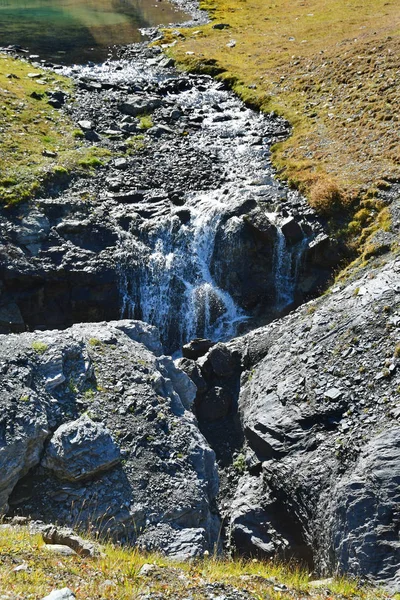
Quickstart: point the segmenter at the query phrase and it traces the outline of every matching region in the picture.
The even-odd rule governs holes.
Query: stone
[[[122,170],[124,170],[128,167],[128,163],[127,159],[121,157],[114,160],[114,164],[115,168]]]
[[[98,545],[83,538],[75,533],[72,529],[66,528],[62,528],[51,525],[41,528],[42,537],[47,546],[49,551],[58,552],[53,548],[67,548],[72,551],[73,554],[77,554],[83,557],[91,556],[92,557],[96,557],[100,555],[100,549]]]
[[[19,308],[16,303],[11,303],[6,305],[0,306],[0,333],[6,333],[11,332],[16,333],[20,332],[25,331],[26,327],[22,316]]]
[[[89,417],[82,415],[79,419],[60,426],[55,432],[47,448],[42,462],[42,466],[52,471],[57,477],[71,481],[78,481],[90,478],[117,465],[121,459],[120,453],[108,430],[100,424],[92,421]]]
[[[182,351],[183,357],[195,360],[207,353],[208,351],[214,344],[211,340],[207,339],[196,338],[183,346]]]
[[[298,222],[292,217],[288,217],[282,222],[281,226],[281,230],[288,244],[294,244],[302,240],[304,236],[302,229]]]
[[[204,397],[199,400],[196,409],[197,417],[202,421],[213,421],[224,418],[229,414],[232,404],[232,396],[229,390],[216,386],[210,388]]]
[[[118,108],[123,113],[132,116],[136,116],[148,113],[161,106],[161,99],[155,96],[131,96],[128,102],[124,102],[120,104]]]
[[[94,124],[92,121],[88,120],[82,120],[78,121],[78,123],[79,126],[83,131],[90,130],[94,129]]]
[[[112,323],[81,323],[62,331],[27,332],[0,336],[0,387],[2,391],[0,402],[0,497],[2,512],[7,511],[9,502],[14,512],[32,517],[47,543],[67,545],[80,554],[90,551],[87,541],[76,535],[71,526],[84,532],[89,526],[92,535],[168,553],[202,556],[205,551],[212,551],[218,539],[220,522],[214,506],[219,484],[215,456],[199,429],[197,420],[191,409],[196,392],[195,386],[170,358],[161,354],[162,350],[156,328],[137,321],[123,320]],[[46,380],[62,372],[66,380],[55,387],[46,389]],[[39,526],[38,521],[59,523],[56,527]],[[48,440],[43,458],[43,444]]]
[[[42,600],[75,600],[76,597],[74,593],[68,588],[67,587],[57,590],[53,590],[50,594],[42,598]]]
[[[224,344],[218,343],[212,347],[208,353],[207,357],[212,369],[215,374],[223,377],[227,377],[231,375],[237,366],[237,361],[228,348]]]
[[[58,544],[45,544],[43,547],[47,552],[63,556],[72,556],[77,554],[73,549],[66,545]]]
[[[332,400],[334,401],[339,399],[343,394],[343,393],[340,389],[333,387],[334,388],[330,388],[324,392],[324,397],[330,400]]]
[[[212,28],[217,30],[221,30],[225,29],[230,28],[230,25],[225,23],[215,23],[217,24],[213,24]]]

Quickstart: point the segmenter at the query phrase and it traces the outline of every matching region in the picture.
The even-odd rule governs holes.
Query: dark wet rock
[[[247,213],[248,209],[254,207],[254,201],[247,201],[241,210],[239,206],[231,216],[222,222],[217,232],[212,261],[213,273],[219,285],[230,293],[237,303],[246,310],[255,311],[262,306],[264,310],[274,305],[275,295],[274,251],[277,237],[276,228],[270,221],[264,211],[260,208],[256,208]]]
[[[198,402],[196,406],[196,413],[200,421],[214,421],[226,417],[230,412],[233,400],[232,395],[229,391],[223,388],[215,386],[210,388],[204,396]]]
[[[213,28],[214,29],[221,30],[225,29],[230,28],[230,25],[225,23],[217,23],[212,26]]]
[[[215,343],[208,339],[203,339],[197,338],[184,345],[182,349],[183,356],[186,358],[195,360],[200,357],[207,353],[208,351]]]
[[[292,217],[289,217],[283,221],[281,227],[282,232],[286,239],[289,244],[293,244],[299,242],[305,236],[298,222]]]
[[[191,409],[197,389],[186,374],[179,370],[170,358],[153,354],[139,339],[158,353],[160,347],[153,328],[135,321],[119,321],[114,323],[76,325],[64,332],[52,331],[0,336],[1,366],[0,439],[1,498],[2,512],[6,511],[8,501],[17,514],[26,513],[37,519],[82,528],[88,527],[120,541],[154,548],[181,556],[197,556],[214,547],[218,540],[219,521],[213,507],[218,489],[215,456],[200,432]]]

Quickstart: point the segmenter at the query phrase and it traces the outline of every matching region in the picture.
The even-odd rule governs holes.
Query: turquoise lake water
[[[178,10],[166,0],[0,0],[0,46],[6,46],[10,44],[18,44],[45,59],[66,64],[82,64],[88,61],[101,62],[107,58],[109,45],[137,42],[143,39],[138,29],[163,24],[182,22],[188,19],[188,15]]]

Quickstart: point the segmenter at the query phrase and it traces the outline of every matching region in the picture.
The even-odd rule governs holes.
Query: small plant
[[[78,393],[78,389],[75,380],[71,377],[68,382],[67,386],[69,391],[74,395]]]
[[[143,115],[140,119],[139,123],[139,127],[141,130],[145,130],[150,129],[154,125],[150,115]]]
[[[312,186],[310,194],[310,205],[318,212],[324,214],[328,214],[344,205],[346,201],[342,191],[340,190],[338,186],[333,180],[326,178],[321,178]]]
[[[21,395],[20,400],[22,402],[28,402],[30,399],[29,395]]]
[[[395,358],[400,358],[400,343],[398,343],[395,348],[394,353]]]
[[[83,394],[85,399],[88,400],[93,400],[96,394],[95,390],[92,388],[87,388],[89,389],[85,390],[84,394]]]
[[[96,338],[89,338],[88,343],[91,347],[101,347],[103,346],[103,342],[100,340]]]
[[[32,348],[36,353],[41,354],[45,353],[47,351],[48,347],[49,346],[45,343],[40,341],[36,341],[31,344]]]
[[[232,465],[236,471],[240,474],[243,474],[246,470],[246,462],[245,457],[243,453],[239,453],[233,462]]]

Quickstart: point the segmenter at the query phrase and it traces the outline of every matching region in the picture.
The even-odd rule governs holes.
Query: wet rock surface
[[[177,369],[170,358],[156,355],[137,339],[149,339],[153,349],[156,336],[154,328],[137,322],[120,321],[112,323],[77,325],[63,332],[55,331],[1,336],[1,389],[8,392],[1,402],[0,452],[2,508],[4,513],[9,503],[12,514],[23,513],[50,522],[98,531],[122,542],[134,543],[179,557],[198,556],[213,548],[218,540],[219,521],[215,508],[218,480],[213,452],[198,429],[193,413],[188,409],[194,400],[195,388],[187,376]],[[64,538],[60,533],[50,538],[58,543]]]
[[[0,331],[5,333],[33,329],[65,328],[76,322],[110,320],[124,316],[142,319],[159,327],[167,351],[172,352],[194,337],[229,338],[253,316],[277,315],[277,278],[283,266],[291,287],[285,302],[289,304],[317,291],[328,277],[333,264],[317,259],[319,246],[312,241],[323,234],[323,227],[302,197],[275,181],[270,167],[269,146],[289,134],[288,124],[275,116],[260,116],[244,107],[223,85],[205,76],[178,73],[157,49],[139,45],[119,50],[120,60],[99,66],[63,69],[77,83],[74,98],[64,96],[60,108],[73,118],[87,145],[111,152],[95,174],[68,183],[62,179],[31,207],[26,205],[0,213],[1,244],[0,249]],[[278,229],[285,220],[287,233],[277,250]],[[299,268],[307,273],[307,285],[298,289]],[[308,246],[313,243],[312,260],[308,258]]]

